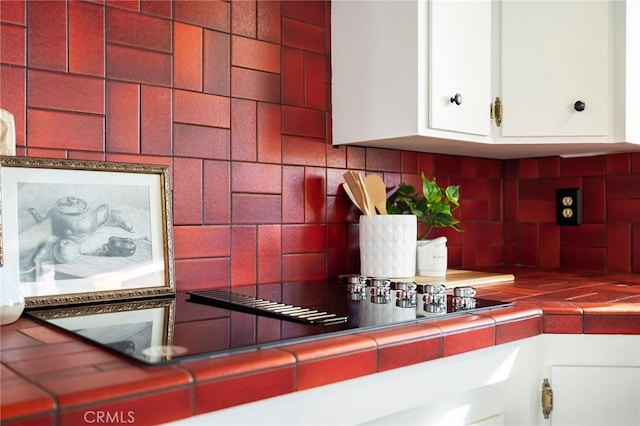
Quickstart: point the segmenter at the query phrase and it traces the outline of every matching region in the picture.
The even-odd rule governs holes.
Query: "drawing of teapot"
[[[77,243],[85,242],[96,230],[107,223],[110,217],[109,205],[105,204],[101,205],[94,210],[90,209],[87,202],[80,198],[70,196],[58,199],[55,206],[47,212],[46,216],[43,217],[35,208],[28,208],[27,210],[39,224],[47,219],[51,219],[51,230],[53,235],[62,239],[68,239]]]

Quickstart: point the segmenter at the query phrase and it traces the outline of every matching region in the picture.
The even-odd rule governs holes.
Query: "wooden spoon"
[[[375,214],[375,209],[371,207],[371,204],[367,202],[368,198],[368,194],[366,191],[366,189],[362,183],[362,177],[357,173],[352,171],[348,171],[343,174],[346,183],[351,191],[352,195],[354,196],[355,204],[360,207],[361,211],[366,215]]]
[[[386,188],[385,184],[383,180],[379,175],[375,174],[369,174],[364,178],[366,187],[376,208],[380,214],[384,215],[388,214],[386,206],[387,195]]]
[[[365,183],[364,179],[361,174],[356,172],[352,172],[359,188],[362,194],[364,204],[364,208],[367,214],[372,215],[376,215],[376,210],[370,194]]]
[[[345,181],[342,185],[345,191],[352,202],[363,214],[364,212],[362,208],[358,203],[353,194],[349,186]]]

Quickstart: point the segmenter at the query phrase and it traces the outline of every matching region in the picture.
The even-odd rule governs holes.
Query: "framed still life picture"
[[[98,301],[131,299],[175,293],[173,261],[172,218],[168,167],[164,166],[17,157],[0,157],[0,209],[2,245],[0,251],[3,279],[10,279],[17,283],[28,308],[55,305],[65,305]]]

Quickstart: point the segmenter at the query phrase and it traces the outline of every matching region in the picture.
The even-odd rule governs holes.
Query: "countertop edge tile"
[[[178,365],[192,374],[196,383],[212,380],[218,380],[227,378],[231,376],[235,376],[258,373],[267,370],[287,367],[295,365],[296,361],[295,357],[290,353],[275,347],[274,349],[259,349],[240,353],[182,362]]]
[[[102,404],[112,400],[164,391],[174,388],[187,387],[192,386],[193,380],[189,373],[174,366],[147,367],[139,368],[134,365],[130,367],[116,370],[98,371],[88,375],[66,378],[46,379],[37,383],[56,398],[60,410],[67,409],[90,403]]]
[[[364,376],[372,374],[377,372],[377,351],[374,347],[367,349],[363,349],[356,351],[350,351],[346,353],[336,353],[330,356],[325,356],[318,358],[300,362],[297,365],[296,390],[303,390]]]
[[[294,355],[298,363],[302,363],[324,358],[334,357],[350,353],[376,349],[376,342],[371,338],[355,333],[333,337],[323,337],[319,339],[305,342],[288,344],[278,348]]]
[[[57,426],[57,414],[54,410],[50,412],[31,414],[27,416],[23,417],[13,418],[7,420],[3,420],[1,424],[4,426]]]
[[[635,315],[640,316],[640,312],[638,307],[639,303],[618,302],[613,303],[581,303],[578,305],[582,308],[584,315],[605,315],[609,316],[622,315]]]
[[[545,314],[543,316],[543,333],[550,334],[583,334],[583,318],[582,314]]]
[[[445,357],[496,345],[496,325],[495,320],[491,317],[479,314],[467,314],[449,318],[438,321],[438,326],[442,332],[443,336],[443,347],[442,356]]]
[[[495,327],[495,321],[492,317],[485,315],[485,312],[478,312],[480,313],[465,314],[446,318],[438,321],[436,324],[446,338],[446,335],[472,331],[472,330],[482,328],[491,327]]]
[[[442,357],[443,338],[441,330],[429,320],[413,323],[375,330],[371,330],[359,333],[375,340],[378,346],[377,355],[377,371],[379,372],[432,360]]]
[[[296,390],[302,390],[363,376],[377,372],[377,345],[374,339],[358,334],[349,334],[330,338],[323,338],[306,342],[290,344],[280,348],[294,355],[297,361],[296,368]]]
[[[446,357],[489,347],[496,345],[496,329],[495,324],[490,324],[482,326],[476,326],[459,330],[452,332],[443,333],[443,357]]]
[[[245,374],[232,376],[228,375],[214,380],[200,381],[195,384],[194,391],[194,414],[198,414],[230,407],[284,394],[295,392],[296,372],[294,363],[268,369],[261,369],[251,374]],[[213,394],[216,398],[210,398]]]
[[[496,345],[502,344],[538,335],[542,333],[543,327],[543,319],[542,315],[536,315],[518,319],[517,319],[496,323]]]
[[[606,315],[599,314],[595,315],[585,315],[584,317],[583,334],[622,334],[633,335],[640,334],[640,314],[624,314]]]
[[[401,344],[410,341],[427,338],[440,337],[442,333],[439,327],[431,321],[419,321],[407,324],[399,324],[395,326],[357,332],[356,334],[360,336],[365,336],[374,340],[379,347],[396,344]]]
[[[13,381],[11,386],[6,389],[3,385],[2,402],[2,408],[0,411],[0,419],[3,423],[8,419],[30,417],[34,415],[44,415],[54,413],[57,407],[55,399],[44,390],[37,385],[20,378],[19,380]]]
[[[564,301],[541,301],[539,305],[545,315],[548,314],[578,315],[583,315],[583,309],[575,303]]]
[[[59,413],[58,424],[63,425],[72,425],[109,423],[114,424],[159,424],[176,420],[192,415],[192,391],[191,386],[161,390],[154,392],[149,392],[139,395],[134,395],[126,398],[103,402],[89,408],[82,406],[63,410]],[[106,415],[110,416],[111,421],[106,421]]]

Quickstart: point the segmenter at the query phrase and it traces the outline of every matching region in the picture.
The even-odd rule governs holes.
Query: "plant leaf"
[[[457,186],[448,186],[445,191],[445,195],[448,201],[455,205],[457,208],[459,205],[459,185],[455,185]]]
[[[387,200],[387,209],[389,214],[413,214],[421,224],[419,231],[418,239],[424,239],[434,227],[450,227],[458,231],[462,231],[458,220],[451,213],[459,207],[459,186],[450,185],[446,188],[442,188],[437,185],[435,177],[431,181],[422,172],[422,194],[417,193],[414,187],[405,183],[401,183],[396,190]]]

